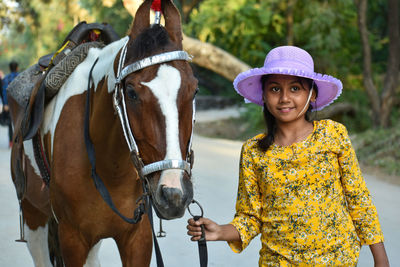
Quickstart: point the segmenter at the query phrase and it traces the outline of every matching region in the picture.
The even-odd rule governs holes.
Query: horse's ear
[[[145,0],[140,6],[137,11],[132,25],[129,34],[132,40],[145,29],[149,28],[150,24],[150,8],[153,1],[154,0]]]
[[[174,5],[172,0],[166,0],[162,1],[162,12],[164,16],[165,22],[165,27],[171,39],[179,48],[180,49],[182,49],[182,42],[183,36],[182,38],[181,18],[180,14],[178,10]]]

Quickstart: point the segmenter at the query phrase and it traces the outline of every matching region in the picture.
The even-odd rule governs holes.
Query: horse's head
[[[152,0],[147,0],[142,4],[137,13],[129,35],[129,40],[119,55],[121,67],[115,64],[115,69],[119,77],[121,96],[124,100],[125,106],[121,114],[126,111],[127,123],[132,134],[126,133],[129,138],[134,140],[130,145],[134,158],[136,158],[136,149],[145,167],[141,170],[137,170],[146,176],[147,184],[158,216],[165,219],[171,219],[183,216],[186,208],[193,197],[193,189],[191,180],[190,151],[193,124],[194,106],[194,99],[197,89],[197,82],[190,67],[187,54],[182,51],[182,37],[179,12],[170,0],[162,1],[162,10],[165,20],[165,27],[158,24],[150,25],[149,11]],[[118,69],[122,69],[120,74]]]

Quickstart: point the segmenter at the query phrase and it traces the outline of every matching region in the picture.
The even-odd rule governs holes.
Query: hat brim
[[[262,106],[264,105],[263,98],[263,92],[261,82],[261,78],[263,75],[274,74],[278,74],[295,76],[313,79],[318,87],[318,96],[315,102],[311,103],[314,111],[320,110],[329,105],[338,98],[342,91],[343,86],[340,80],[332,76],[314,72],[308,73],[304,71],[296,69],[280,68],[267,68],[264,67],[260,68],[254,68],[241,73],[236,77],[233,83],[235,90],[247,100],[258,105]]]

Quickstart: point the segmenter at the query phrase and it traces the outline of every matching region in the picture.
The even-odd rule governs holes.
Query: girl
[[[342,83],[336,78],[314,72],[313,58],[305,50],[292,46],[283,46],[271,50],[267,56],[263,67],[249,70],[238,75],[234,82],[235,90],[247,100],[264,107],[264,115],[267,126],[267,134],[260,134],[246,141],[242,147],[240,164],[238,192],[235,217],[231,223],[222,226],[204,217],[197,221],[189,219],[187,229],[192,241],[200,240],[201,232],[200,224],[204,224],[207,241],[226,240],[234,252],[241,252],[255,236],[261,233],[262,247],[260,251],[259,266],[356,266],[358,259],[361,245],[369,245],[375,261],[375,266],[389,266],[383,243],[383,237],[376,210],[361,174],[356,157],[345,127],[341,124],[330,120],[310,121],[308,115],[311,110],[320,110],[332,103],[341,93]]]

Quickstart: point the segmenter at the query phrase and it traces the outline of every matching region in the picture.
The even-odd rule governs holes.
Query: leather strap
[[[148,209],[148,215],[150,222],[152,231],[153,241],[155,249],[156,261],[158,267],[164,267],[164,265],[161,252],[159,246],[155,233],[154,229],[152,209],[152,202],[150,197],[148,197],[149,208]]]
[[[204,225],[201,225],[201,229],[202,233],[201,237],[198,241],[199,258],[200,262],[200,267],[207,267],[208,263],[208,255],[207,246],[206,242]],[[194,216],[194,220],[196,221],[200,219],[203,216]]]
[[[90,93],[91,91],[90,86],[92,79],[92,72],[99,58],[97,58],[90,70],[89,74],[87,95],[85,113],[84,138],[87,150],[89,160],[92,168],[91,171],[91,176],[98,191],[103,199],[112,210],[125,221],[131,224],[135,224],[139,222],[141,218],[145,211],[145,203],[141,202],[139,203],[139,207],[135,209],[133,218],[129,218],[120,213],[120,212],[116,207],[113,202],[111,196],[103,182],[96,172],[96,164],[95,151],[94,146],[90,138],[89,128],[89,124],[90,102]]]
[[[48,185],[49,187],[50,179],[50,167],[43,147],[40,132],[39,130],[34,137],[32,139],[34,155],[35,160],[39,168],[40,173],[43,180],[47,187]]]

